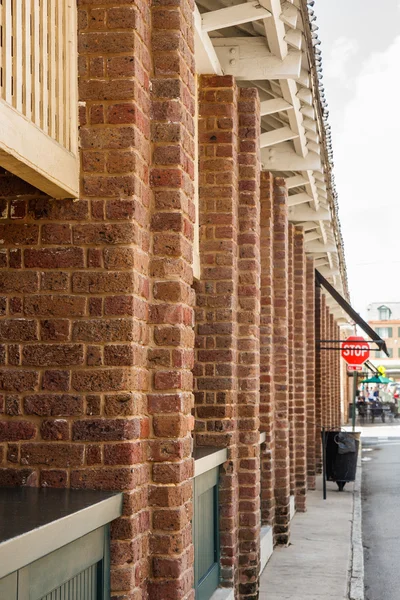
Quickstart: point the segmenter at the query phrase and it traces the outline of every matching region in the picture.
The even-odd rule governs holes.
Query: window
[[[393,338],[393,328],[385,327],[377,327],[376,329],[376,333],[383,339]]]
[[[388,357],[383,351],[379,351],[381,352],[377,353],[377,357],[375,358],[384,359],[388,358]],[[388,348],[387,351],[388,349],[389,358],[393,358],[393,348]],[[400,353],[400,349],[399,347],[399,351]]]
[[[398,357],[400,357],[400,346],[398,349]]]
[[[382,306],[378,309],[379,313],[379,319],[382,320],[389,320],[391,317],[391,312],[389,308],[385,306]]]

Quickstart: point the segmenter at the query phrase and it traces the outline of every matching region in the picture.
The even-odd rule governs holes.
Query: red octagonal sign
[[[350,365],[360,365],[364,363],[369,358],[370,354],[369,345],[363,337],[349,336],[346,341],[342,342],[341,347],[341,355],[346,362]]]

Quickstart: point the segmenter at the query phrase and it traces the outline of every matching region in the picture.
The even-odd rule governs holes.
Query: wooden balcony
[[[76,44],[77,28],[75,1],[71,0],[0,0],[0,166],[15,174],[54,197],[76,197],[78,193],[77,103],[77,48]]]

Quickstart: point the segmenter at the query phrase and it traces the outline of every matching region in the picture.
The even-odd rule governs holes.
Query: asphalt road
[[[384,440],[363,437],[362,490],[363,530],[364,560],[365,564],[365,600],[400,600],[400,438],[395,438]]]

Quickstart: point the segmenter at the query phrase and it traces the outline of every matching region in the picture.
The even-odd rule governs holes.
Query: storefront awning
[[[325,288],[325,289],[354,322],[367,334],[372,341],[378,345],[379,349],[383,351],[388,357],[389,355],[385,342],[351,306],[320,273],[316,269],[315,273],[317,283]]]

